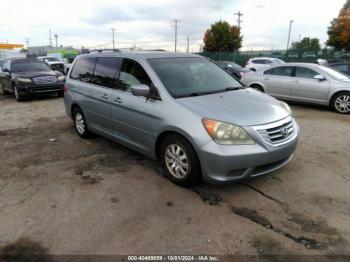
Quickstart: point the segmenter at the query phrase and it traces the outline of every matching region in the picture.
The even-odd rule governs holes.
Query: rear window
[[[92,80],[94,67],[95,65],[96,58],[91,57],[88,57],[84,58],[79,58],[75,64],[70,76],[72,79],[79,80],[85,82],[89,82]]]

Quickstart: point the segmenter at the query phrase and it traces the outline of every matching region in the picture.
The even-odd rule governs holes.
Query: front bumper
[[[255,137],[254,135],[254,131],[249,132],[256,142],[254,145],[220,145],[212,141],[210,141],[201,146],[198,153],[202,167],[203,178],[207,183],[217,184],[235,182],[262,175],[278,170],[288,163],[292,158],[298,142],[299,134],[299,128],[296,122],[294,122],[295,133],[288,142],[277,146],[274,146],[267,143],[255,132]]]
[[[17,83],[18,92],[22,95],[28,95],[36,93],[46,93],[63,91],[64,89],[64,82],[58,82],[54,83],[45,84],[23,83]]]

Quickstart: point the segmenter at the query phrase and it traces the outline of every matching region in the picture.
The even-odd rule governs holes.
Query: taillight
[[[66,94],[68,91],[68,87],[66,83],[64,86],[64,93]]]

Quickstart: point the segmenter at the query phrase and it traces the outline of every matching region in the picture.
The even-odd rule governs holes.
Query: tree
[[[293,42],[292,44],[292,48],[295,49],[308,49],[319,50],[321,49],[320,40],[317,38],[304,37],[300,42]]]
[[[329,46],[331,46],[337,49],[341,49],[350,50],[350,0],[347,0],[343,7],[340,11],[338,17],[333,19],[329,28],[328,29],[328,35],[329,37],[327,42],[325,43]]]
[[[210,29],[206,30],[203,41],[204,42],[203,51],[237,51],[241,47],[243,38],[240,34],[240,29],[236,26],[232,26],[227,22],[221,20],[211,25]]]

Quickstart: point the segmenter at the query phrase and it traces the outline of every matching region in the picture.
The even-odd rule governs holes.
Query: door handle
[[[107,100],[109,98],[108,95],[109,94],[104,94],[100,97],[103,99]]]
[[[114,102],[121,103],[122,103],[122,99],[120,97],[116,97],[114,100]]]

